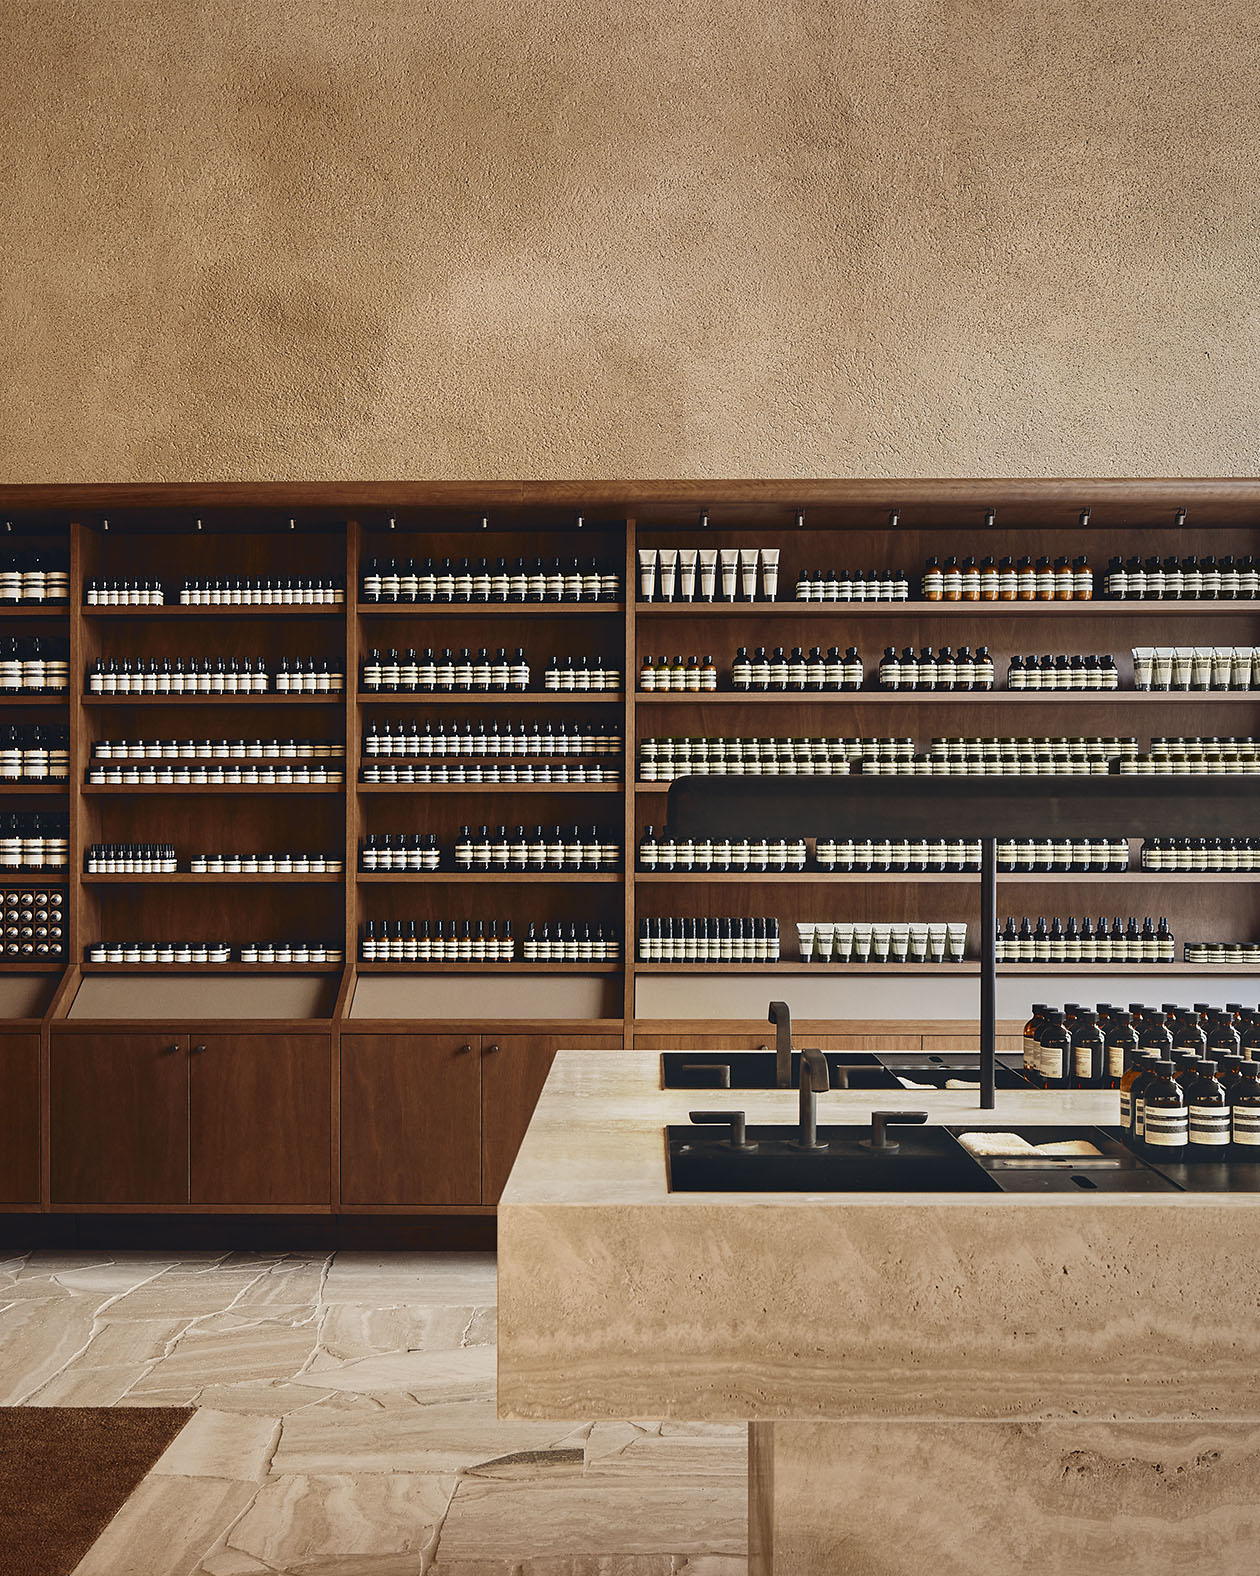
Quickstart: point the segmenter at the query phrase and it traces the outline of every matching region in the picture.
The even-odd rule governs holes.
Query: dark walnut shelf
[[[803,883],[826,884],[958,884],[975,886],[980,880],[979,872],[829,872],[809,870],[801,872],[672,872],[638,871],[635,876],[636,884],[705,883],[719,882],[790,885]],[[1161,884],[1167,881],[1210,884],[1224,883],[1260,884],[1260,872],[1180,873],[1132,870],[1109,872],[998,872],[998,883],[1081,885]]]
[[[200,795],[287,795],[300,794],[343,795],[345,784],[86,784],[79,790],[86,796],[150,796],[179,794]]]
[[[269,618],[282,621],[298,618],[342,619],[345,615],[345,606],[300,604],[288,606],[264,605],[216,606],[190,606],[171,604],[159,606],[82,606],[81,615],[86,619],[120,620],[209,619]]]
[[[578,783],[510,783],[380,784],[360,783],[357,790],[362,794],[436,794],[449,793],[476,794],[482,793],[501,794],[621,794],[625,784],[615,783],[582,784]]]
[[[97,963],[85,961],[78,966],[83,974],[122,974],[151,976],[204,974],[223,975],[265,973],[305,976],[316,975],[340,975],[346,967],[345,963],[324,964],[247,964],[236,962],[219,964]]]
[[[13,694],[0,692],[0,710],[8,707],[61,706],[68,705],[70,698],[70,690],[53,692],[32,694]]]
[[[249,873],[200,873],[177,872],[158,874],[85,874],[79,878],[84,885],[210,885],[270,884],[285,885],[340,884],[344,879],[341,874]]]
[[[359,691],[357,698],[362,705],[397,705],[401,703],[487,706],[501,706],[505,704],[562,705],[621,705],[626,697],[625,691],[532,691],[524,692],[502,691],[468,693],[444,691],[401,690],[397,691]]]

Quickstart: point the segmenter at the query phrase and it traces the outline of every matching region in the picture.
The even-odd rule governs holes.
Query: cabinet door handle
[[[457,1049],[457,1054],[466,1054],[471,1052],[472,1048],[471,1044],[462,1044]]]
[[[485,1047],[485,1053],[488,1054],[500,1052],[500,1047],[496,1042]]]
[[[181,1045],[177,1043],[166,1047],[165,1054],[177,1054],[181,1049]]]
[[[202,1054],[206,1052],[207,1048],[204,1044],[199,1045],[192,1045],[191,1050],[192,1054]]]

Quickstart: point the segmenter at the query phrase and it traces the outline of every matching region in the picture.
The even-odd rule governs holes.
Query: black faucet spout
[[[828,1147],[825,1141],[820,1142],[817,1137],[817,1093],[829,1091],[830,1083],[827,1062],[821,1051],[815,1048],[806,1048],[801,1051],[799,1086],[799,1122],[798,1147],[804,1150],[815,1151]]]
[[[792,1084],[792,1030],[790,1009],[787,1003],[773,1000],[769,1005],[768,1020],[776,1026],[776,1088],[789,1089]]]

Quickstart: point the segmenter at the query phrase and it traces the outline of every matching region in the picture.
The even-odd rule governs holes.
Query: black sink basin
[[[661,1053],[662,1088],[755,1090],[776,1088],[776,1058],[774,1052],[695,1052],[680,1051]],[[868,1053],[828,1052],[826,1056],[832,1089],[895,1090],[901,1087],[895,1078]],[[793,1052],[791,1088],[798,1086],[800,1060],[799,1053]]]
[[[742,1153],[704,1130],[682,1125],[667,1128],[670,1191],[759,1192],[999,1192],[999,1184],[969,1157],[946,1128],[897,1128],[898,1150],[879,1155],[861,1143],[870,1133],[869,1126],[819,1126],[818,1137],[829,1147],[808,1153],[797,1146],[795,1127],[765,1125],[747,1128],[747,1140],[758,1148]]]
[[[973,1157],[957,1140],[960,1134],[977,1130],[977,1125],[889,1127],[898,1149],[882,1153],[869,1147],[870,1127],[852,1125],[819,1127],[818,1136],[828,1147],[813,1152],[800,1149],[795,1125],[759,1125],[746,1129],[747,1150],[733,1148],[729,1127],[671,1126],[666,1129],[668,1184],[674,1192],[937,1193],[1058,1193],[1089,1199],[1101,1193],[1145,1193],[1189,1190],[1254,1191],[1260,1184],[1260,1167],[1247,1167],[1235,1186],[1228,1165],[1214,1166],[1191,1181],[1182,1176],[1196,1168],[1154,1167],[1132,1152],[1107,1130],[1091,1127],[1003,1126],[1000,1131],[1013,1132],[1033,1143],[1056,1143],[1074,1139],[1088,1140],[1100,1153],[1086,1157]]]
[[[909,1064],[887,1069],[896,1081],[896,1086],[914,1092],[915,1086],[940,1091],[946,1090],[951,1081],[968,1083],[979,1093],[980,1075],[977,1061],[973,1058],[969,1060],[960,1059],[959,1065],[946,1067]],[[995,1087],[1000,1090],[1035,1088],[1021,1073],[999,1063],[995,1069]]]

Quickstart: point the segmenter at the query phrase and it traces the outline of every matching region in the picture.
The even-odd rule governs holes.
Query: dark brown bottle
[[[1245,1060],[1239,1069],[1239,1075],[1229,1090],[1231,1113],[1231,1144],[1234,1157],[1241,1160],[1260,1161],[1260,1063]]]
[[[1162,1057],[1172,1058],[1172,1037],[1166,1025],[1166,1015],[1159,1011],[1147,1011],[1143,1013],[1141,1027],[1139,1031],[1139,1043],[1141,1048],[1154,1050]]]
[[[1096,1013],[1082,1009],[1077,1012],[1071,1035],[1072,1043],[1072,1087],[1079,1089],[1095,1089],[1104,1087],[1105,1059],[1104,1038],[1098,1026]]]
[[[1215,1057],[1219,1065],[1226,1056],[1234,1056],[1241,1053],[1241,1041],[1231,1013],[1227,1010],[1213,1013],[1207,1035],[1206,1051],[1209,1056]]]
[[[1138,1050],[1134,1054],[1120,1085],[1120,1121],[1125,1134],[1126,1142],[1137,1142],[1142,1135],[1137,1124],[1141,1094],[1158,1058],[1154,1052]]]
[[[1049,1010],[1047,1005],[1034,1003],[1032,1007],[1032,1013],[1023,1030],[1023,1069],[1025,1076],[1035,1081],[1039,1081],[1038,1047],[1038,1036],[1045,1022],[1045,1014]]]
[[[1072,1070],[1072,1037],[1065,1026],[1065,1014],[1061,1011],[1053,1010],[1047,1013],[1047,1023],[1040,1036],[1040,1050],[1039,1061],[1045,1088],[1060,1089],[1068,1087]]]
[[[1142,1141],[1145,1151],[1153,1157],[1169,1161],[1185,1160],[1188,1140],[1188,1109],[1183,1089],[1173,1076],[1173,1061],[1161,1058],[1156,1063],[1142,1096]]]
[[[1188,1110],[1188,1141],[1190,1158],[1222,1159],[1227,1151],[1231,1135],[1230,1105],[1226,1090],[1216,1076],[1218,1063],[1209,1059],[1197,1063],[1196,1074],[1185,1090]]]
[[[1201,1059],[1206,1053],[1207,1041],[1197,1013],[1181,1011],[1176,1014],[1169,1026],[1172,1034],[1172,1044],[1174,1051],[1189,1051]]]
[[[1138,1036],[1132,1025],[1130,1013],[1111,1010],[1104,1037],[1106,1082],[1108,1087],[1120,1089],[1126,1075],[1133,1064],[1138,1048]]]

